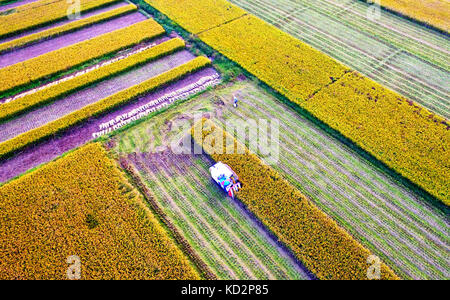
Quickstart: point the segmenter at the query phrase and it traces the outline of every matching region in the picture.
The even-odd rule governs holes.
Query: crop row
[[[121,16],[132,12],[137,10],[136,6],[132,4],[125,6],[121,7],[90,17],[72,22],[55,28],[51,28],[43,31],[32,34],[19,38],[0,44],[0,53],[8,52],[15,49],[23,47],[30,44],[35,43],[44,39],[48,39],[53,38],[57,36],[75,31],[91,25],[106,21],[110,19],[116,18]]]
[[[447,1],[423,0],[410,0],[406,1],[390,0],[381,0],[378,4],[392,11],[400,13],[400,14],[419,21],[428,24],[444,31],[449,32],[450,28],[450,3]],[[373,2],[366,0],[361,0],[363,1],[373,3]]]
[[[243,67],[293,102],[299,105],[393,169],[421,187],[445,203],[449,204],[449,166],[447,161],[450,136],[449,127],[445,120],[431,113],[414,103],[366,78],[360,77],[347,83],[347,93],[335,99],[335,95],[345,83],[339,81],[340,78],[349,79],[354,77],[350,70],[329,57],[257,18],[249,15],[237,19],[199,34],[200,39]],[[328,92],[327,103],[315,101],[314,97],[317,93],[323,95],[322,88]],[[183,9],[171,9],[169,16],[187,14]],[[340,104],[345,109],[327,110],[328,103],[334,103],[334,107]],[[207,14],[210,9],[199,6],[199,14]],[[189,31],[189,23],[179,23]],[[339,122],[334,119],[335,114],[340,114]],[[397,162],[399,155],[402,161]],[[151,0],[156,3],[161,0]],[[391,126],[385,126],[387,121]],[[322,96],[317,99],[326,99]]]
[[[176,38],[123,59],[99,68],[92,71],[73,78],[64,82],[25,96],[16,100],[1,105],[0,118],[0,122],[36,107],[44,105],[54,101],[83,88],[124,72],[138,66],[156,59],[162,56],[168,55],[180,49],[184,48],[185,44],[183,40]]]
[[[321,90],[312,98],[303,103],[303,107],[314,114],[318,118],[339,131],[393,169],[431,193],[446,204],[450,205],[449,191],[450,175],[449,155],[450,145],[450,136],[449,125],[441,118],[432,114],[427,110],[366,78],[355,72],[347,74],[336,83]]]
[[[302,279],[309,278],[306,274],[298,272],[294,262],[284,256],[286,252],[271,243],[275,241],[260,232],[261,228],[252,218],[242,211],[215,186],[211,184],[208,172],[210,161],[206,156],[176,155],[170,151],[159,154],[133,154],[129,156],[129,161],[138,168],[140,176],[151,191],[156,201],[162,206],[164,211],[188,240],[199,255],[209,266],[219,279]],[[160,132],[155,125],[155,132]]]
[[[293,252],[306,266],[312,272],[320,279],[367,279],[368,259],[371,255],[370,251],[365,248],[355,240],[334,221],[325,214],[270,167],[266,165],[255,155],[249,152],[247,148],[209,120],[203,119],[195,124],[191,131],[194,141],[198,144],[216,161],[221,161],[229,165],[238,175],[243,185],[237,196],[278,238],[290,248]],[[399,279],[385,264],[381,263],[381,279],[388,279]],[[234,154],[222,154],[234,148]]]
[[[32,83],[49,76],[54,75],[100,57],[107,55],[162,35],[165,31],[158,23],[153,20],[146,20],[118,30],[63,48],[56,50],[17,64],[0,69],[0,77],[4,79],[0,84],[0,93]]]
[[[27,132],[5,142],[0,144],[0,159],[8,156],[24,148],[63,131],[94,116],[99,115],[131,101],[142,95],[175,81],[189,74],[205,67],[211,63],[209,59],[205,57],[197,57],[191,61],[162,74],[147,80],[140,84],[131,87],[67,115],[59,119],[40,127]]]
[[[3,16],[0,19],[0,38],[10,36],[38,27],[53,23],[68,17],[67,14],[71,5],[68,1],[58,1],[51,3],[46,3],[46,5],[31,7],[28,9],[19,9],[15,12],[9,15]],[[119,0],[80,0],[81,13],[110,4],[117,2]]]
[[[67,279],[67,263],[74,265],[74,261],[67,261],[68,257],[75,255],[81,260],[81,279],[200,279],[199,275],[187,258],[180,250],[146,205],[143,198],[127,181],[99,144],[90,144],[66,156],[12,182],[0,187],[0,206],[2,225],[0,229],[0,245],[3,255],[0,265],[0,279]]]

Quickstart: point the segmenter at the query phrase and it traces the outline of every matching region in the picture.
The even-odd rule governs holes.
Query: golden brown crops
[[[441,118],[432,114],[429,111],[368,79],[355,72],[346,75],[333,85],[324,88],[313,97],[304,103],[303,107],[323,121],[339,131],[365,149],[369,149],[374,156],[385,163],[390,167],[427,190],[446,204],[450,206],[450,152],[450,136],[449,125]]]
[[[450,30],[450,2],[446,0],[382,0],[379,4],[391,10],[396,11],[411,18],[421,21],[443,30],[449,32]]]
[[[70,265],[66,261],[69,256],[76,255],[81,259],[81,279],[200,279],[198,274],[184,255],[176,246],[144,203],[142,196],[131,187],[98,144],[91,144],[16,180],[0,188],[0,254],[0,279],[67,279],[67,270]]]
[[[256,156],[248,152],[246,148],[209,120],[204,119],[193,126],[192,133],[195,141],[215,160],[226,163],[237,173],[243,185],[237,196],[281,241],[287,245],[306,266],[312,272],[320,279],[367,279],[367,271],[369,267],[367,260],[372,254],[354,239],[338,225],[285,180],[274,170],[265,164]],[[381,279],[399,279],[383,262],[381,268]],[[224,154],[226,149],[234,149],[236,153],[246,153],[244,154]]]
[[[199,37],[205,42],[234,61],[238,63],[260,79],[290,98],[299,101],[311,96],[318,90],[344,75],[349,69],[309,46],[253,16],[245,16],[235,21],[200,34]]]
[[[41,79],[64,71],[94,59],[116,52],[120,50],[161,35],[165,32],[161,25],[153,20],[146,20],[121,29],[91,39],[51,52],[42,55],[23,62],[0,69],[0,78],[2,78],[0,85],[0,93],[10,90],[14,88],[26,85]]]
[[[162,12],[181,26],[194,33],[198,33],[242,16],[247,13],[240,8],[224,0],[204,0],[200,1],[196,0],[144,0],[148,3]]]

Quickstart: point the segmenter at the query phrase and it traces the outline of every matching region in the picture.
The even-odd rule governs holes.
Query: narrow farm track
[[[378,82],[400,93],[448,119],[450,115],[450,42],[446,36],[384,11],[381,11],[380,19],[370,20],[365,16],[369,5],[356,1],[348,1],[344,3],[334,0],[321,0],[317,1],[303,0],[279,0],[275,1],[263,0],[229,0],[233,3],[241,7],[290,34]]]
[[[259,226],[219,190],[209,178],[208,167],[210,163],[206,157],[202,156],[174,155],[169,153],[162,155],[130,155],[130,160],[134,163],[164,209],[173,221],[181,230],[193,247],[216,274],[219,278],[252,279],[304,279],[309,278],[276,244]]]
[[[259,93],[242,91],[239,96],[241,104],[237,111],[230,110],[222,113],[220,120],[223,125],[226,120],[256,118],[280,120],[280,160],[275,168],[283,174],[297,187],[311,197],[318,206],[341,223],[347,230],[360,239],[377,254],[386,258],[394,267],[403,271],[407,277],[418,278],[448,278],[448,261],[445,257],[449,250],[448,227],[448,218],[442,213],[428,206],[425,201],[403,189],[390,179],[380,174],[369,164],[362,160],[355,154],[341,146],[297,115],[271,101]],[[289,128],[296,128],[295,133]]]

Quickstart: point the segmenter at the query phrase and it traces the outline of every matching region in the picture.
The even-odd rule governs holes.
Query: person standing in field
[[[238,106],[238,100],[235,94],[233,97],[233,105],[236,109]]]

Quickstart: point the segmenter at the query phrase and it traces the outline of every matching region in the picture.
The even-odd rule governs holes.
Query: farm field
[[[0,142],[7,140],[33,129],[44,125],[107,97],[138,84],[149,78],[157,76],[174,68],[186,63],[195,57],[185,50],[167,56],[150,63],[145,64],[138,69],[133,70],[107,80],[93,86],[88,87],[66,97],[51,104],[24,114],[14,119],[0,125]]]
[[[199,274],[163,229],[153,214],[144,203],[144,199],[131,186],[98,144],[91,144],[52,163],[14,182],[0,187],[0,218],[2,222],[0,229],[2,256],[0,267],[1,279],[65,279],[67,266],[66,258],[75,255],[83,262],[83,279],[199,279]],[[11,233],[15,238],[11,240]],[[22,253],[18,257],[15,253]]]
[[[386,1],[381,8],[366,0],[83,0],[0,0],[0,203],[0,279],[70,279],[283,280],[332,280],[445,280],[450,278],[450,155],[450,42],[444,1]],[[165,289],[168,294],[214,294],[214,290],[197,288],[193,281],[187,286]],[[82,277],[72,278],[78,267]],[[302,283],[291,282],[298,291]]]
[[[64,18],[60,20],[53,22],[49,24],[42,24],[36,27],[23,32],[14,34],[10,36],[0,38],[0,41],[3,43],[11,42],[15,40],[31,36],[37,34],[41,34],[46,31],[50,30],[54,30],[57,28],[63,28],[66,26],[72,25],[80,21],[85,21],[89,18],[99,15],[106,12],[110,12],[115,9],[122,8],[129,5],[128,3],[124,2],[113,2],[113,3],[85,12],[81,14],[79,19]],[[40,0],[35,0],[36,4]]]
[[[398,1],[394,0],[385,0],[381,5],[386,8],[400,14],[408,17],[425,23],[434,27],[442,30],[447,32],[450,31],[450,26],[449,22],[450,14],[450,4],[446,1],[420,0],[406,1],[402,0]]]
[[[275,1],[263,0],[230,0],[235,4],[284,31],[343,63],[349,67],[416,102],[447,119],[450,117],[450,74],[450,40],[447,36],[382,10],[380,12],[380,17],[372,20],[367,17],[368,4],[357,0],[344,1],[332,0],[321,0],[317,1],[303,0],[279,0]]]
[[[18,49],[14,51],[0,55],[0,68],[2,68],[28,60],[46,53],[54,51],[74,44],[88,40],[100,35],[112,32],[119,29],[130,26],[141,21],[147,20],[145,16],[138,12],[119,17],[118,18],[97,24],[92,25],[84,29],[79,30],[75,32],[56,37],[50,40],[45,40],[24,48]]]
[[[446,160],[449,140],[449,126],[445,119],[429,111],[413,101],[405,98],[355,71],[349,69],[335,60],[258,18],[252,15],[246,15],[199,33],[199,39],[243,68],[313,116],[371,155],[377,160],[448,205],[450,201],[447,188],[449,164]],[[165,9],[159,0],[151,0],[172,18],[183,17],[187,12],[181,9]],[[186,30],[195,30],[187,20],[180,23]],[[209,14],[209,7],[200,6],[204,14]],[[227,10],[223,8],[223,14],[227,14]],[[188,3],[193,0],[186,0],[182,3]]]
[[[311,276],[301,268],[294,259],[269,236],[236,201],[226,197],[220,189],[211,182],[208,169],[212,162],[204,155],[174,155],[171,151],[155,154],[138,153],[130,154],[124,158],[138,169],[142,178],[164,211],[186,238],[190,244],[212,271],[220,279],[307,279]],[[157,128],[152,133],[156,135],[161,134]]]
[[[251,83],[245,81],[231,86],[206,93],[162,115],[151,119],[114,137],[117,155],[131,155],[135,153],[146,153],[167,145],[167,140],[178,138],[179,134],[174,128],[185,128],[182,121],[199,112],[210,116],[216,123],[225,125],[228,120],[239,126],[242,120],[253,119],[280,120],[280,136],[279,140],[280,154],[279,162],[272,166],[326,213],[334,218],[338,223],[377,255],[400,275],[409,278],[421,279],[428,278],[445,278],[449,276],[447,267],[448,261],[445,254],[449,251],[449,219],[445,213],[429,205],[425,199],[410,191],[354,152],[339,143],[306,120]],[[238,95],[240,102],[238,109],[234,109],[231,104],[232,95]],[[148,134],[156,129],[161,130],[163,134]],[[258,153],[262,159],[269,156]]]
[[[184,49],[184,42],[175,35],[165,36],[162,27],[155,22],[147,19],[141,12],[132,11],[122,16],[60,35],[52,36],[48,39],[1,54],[0,59],[11,66],[0,69],[5,74],[10,74],[14,68],[19,69],[21,64],[13,64],[14,59],[23,60],[24,66],[45,66],[40,72],[47,75],[49,69],[58,70],[41,62],[49,59],[54,60],[58,57],[70,57],[72,49],[83,48],[96,39],[100,42],[104,36],[112,33],[113,40],[121,30],[129,31],[134,25],[138,29],[148,29],[134,37],[138,44],[130,44],[118,52],[84,63],[81,68],[70,70],[9,93],[5,93],[0,101],[5,109],[1,114],[0,144],[9,154],[0,161],[1,182],[7,181],[30,169],[52,160],[67,151],[80,146],[111,129],[100,125],[112,118],[138,109],[144,114],[164,108],[171,103],[216,84],[220,81],[219,75],[211,67],[200,71],[208,62],[199,59]],[[103,8],[94,16],[127,7],[115,1],[108,9]],[[140,35],[151,37],[140,41]],[[27,35],[21,35],[18,39],[27,39]],[[160,84],[166,85],[163,89],[157,90]],[[137,118],[126,119],[122,122],[129,122]],[[61,27],[54,27],[50,30],[57,30]],[[38,78],[33,70],[32,76]],[[17,81],[10,81],[16,86]],[[61,26],[71,25],[67,23]]]

